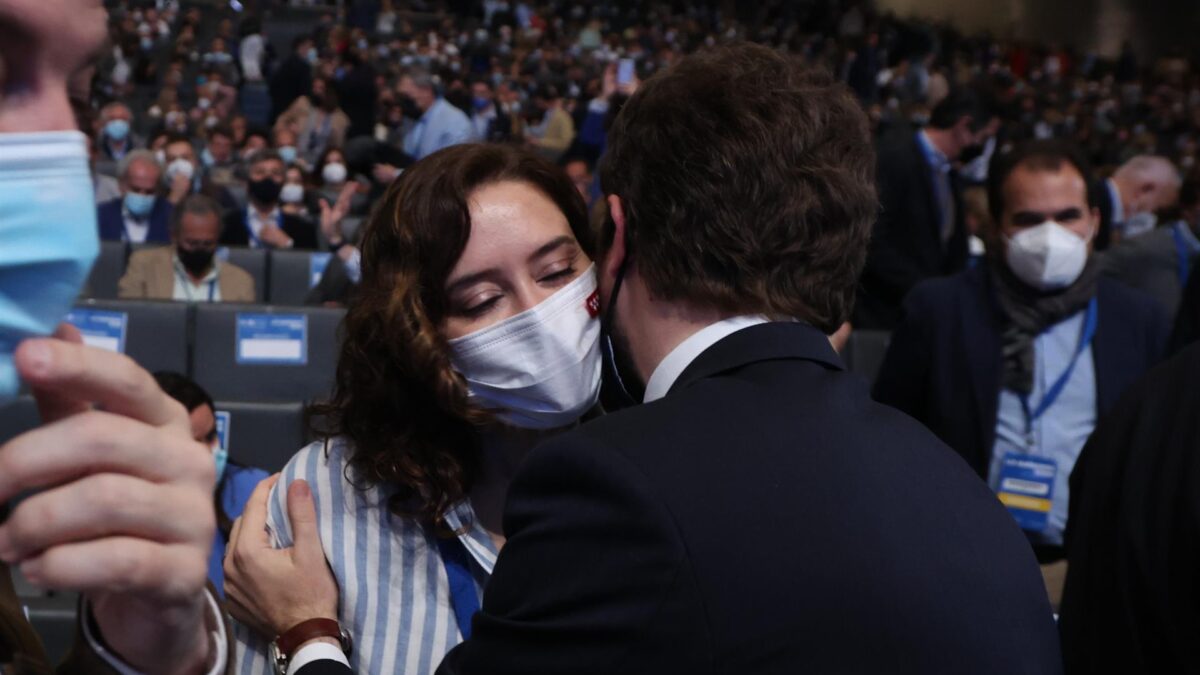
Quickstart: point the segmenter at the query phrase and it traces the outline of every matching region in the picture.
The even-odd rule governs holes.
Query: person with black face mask
[[[256,297],[254,280],[246,271],[230,263],[218,261],[215,256],[221,229],[220,207],[215,201],[205,195],[189,195],[174,211],[171,224],[172,246],[135,251],[118,286],[118,296],[123,299],[149,299],[194,302],[254,302]]]
[[[250,205],[244,210],[232,212],[225,217],[220,243],[227,246],[246,246],[254,248],[274,248],[311,250],[317,248],[316,228],[313,223],[302,217],[283,213],[279,208],[280,195],[283,187],[285,171],[284,162],[274,150],[263,150],[254,154],[248,169],[247,192]]]
[[[905,129],[880,140],[878,148],[877,179],[882,212],[875,226],[852,321],[856,329],[892,330],[900,322],[903,298],[919,281],[964,270],[968,259],[968,239],[958,166],[980,154],[988,138],[995,133],[995,115],[979,96],[969,89],[953,92],[933,110],[928,126],[919,130]]]

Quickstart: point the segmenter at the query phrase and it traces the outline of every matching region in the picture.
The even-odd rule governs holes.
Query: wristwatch
[[[352,650],[352,639],[348,631],[335,620],[322,618],[303,621],[277,637],[270,644],[270,657],[277,675],[286,675],[289,663],[297,650],[304,643],[317,638],[333,638],[339,640],[343,652],[348,656]]]

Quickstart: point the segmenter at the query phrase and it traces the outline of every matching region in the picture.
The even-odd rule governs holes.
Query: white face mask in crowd
[[[560,428],[576,422],[598,402],[601,376],[600,328],[596,277],[594,264],[575,280],[535,307],[487,328],[450,341],[452,364],[467,381],[471,399],[494,412],[501,420],[515,427],[534,429]]]
[[[322,172],[322,177],[324,182],[337,184],[345,181],[347,177],[347,169],[345,165],[341,163],[334,162],[324,165]]]
[[[295,183],[286,183],[283,187],[280,193],[280,200],[285,203],[294,204],[303,201],[304,189],[302,185]]]
[[[1024,229],[1007,240],[1006,260],[1009,267],[1018,278],[1030,286],[1044,291],[1057,290],[1069,286],[1077,280],[1085,267],[1089,254],[1088,245],[1091,235],[1086,239],[1080,237],[1072,231],[1051,219],[1039,225]]]

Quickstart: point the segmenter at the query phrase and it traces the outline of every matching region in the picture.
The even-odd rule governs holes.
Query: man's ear
[[[608,249],[603,258],[603,268],[601,272],[605,279],[614,281],[627,257],[626,242],[626,221],[621,198],[615,195],[611,195],[606,198],[609,209],[609,216],[614,224],[613,236]]]

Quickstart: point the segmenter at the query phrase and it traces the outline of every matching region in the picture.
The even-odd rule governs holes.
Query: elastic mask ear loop
[[[636,405],[640,403],[630,392],[621,375],[616,357],[616,353],[613,341],[615,309],[625,274],[627,262],[623,261],[614,281],[613,289],[609,300],[609,304],[602,322],[604,357],[608,367],[616,383],[621,401],[626,407]]]

